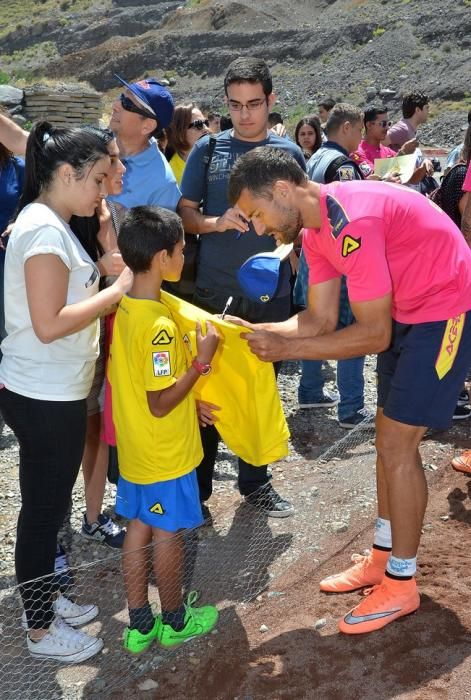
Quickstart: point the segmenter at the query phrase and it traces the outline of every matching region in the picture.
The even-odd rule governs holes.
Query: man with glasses
[[[188,158],[181,185],[183,195],[179,209],[187,233],[200,234],[200,244],[194,302],[210,312],[221,313],[229,297],[233,299],[229,311],[251,321],[280,321],[288,318],[290,311],[290,267],[288,261],[283,262],[277,292],[273,299],[265,303],[253,302],[245,296],[237,280],[237,271],[246,259],[257,253],[274,250],[276,244],[271,239],[258,237],[239,209],[228,204],[227,189],[231,168],[238,158],[255,147],[268,145],[289,151],[305,171],[304,156],[296,144],[269,131],[268,116],[276,98],[272,90],[272,77],[264,60],[250,57],[241,57],[231,63],[225,75],[224,86],[227,104],[234,128],[216,134],[213,153],[209,154],[210,136],[205,136],[196,142]],[[285,517],[294,513],[291,504],[281,497],[270,485],[266,466],[255,467],[239,459],[239,491],[249,502],[273,517]],[[212,494],[212,480],[219,436],[214,426],[208,426],[201,431],[205,456],[198,470],[201,502],[205,502]],[[209,510],[204,505],[203,512],[208,519]]]
[[[391,148],[383,144],[387,134],[388,129],[391,125],[391,121],[388,120],[388,113],[387,108],[381,105],[377,106],[368,106],[364,111],[364,116],[363,120],[364,124],[365,134],[359,145],[357,150],[352,154],[353,158],[359,165],[364,175],[367,176],[374,171],[374,163],[375,159],[381,159],[393,157],[400,155],[406,155],[414,152],[416,145],[415,139],[406,142],[397,152]]]
[[[170,124],[174,109],[172,95],[153,78],[129,84],[120,77],[116,76],[125,89],[113,104],[111,117],[109,126],[116,136],[121,158],[127,170],[124,176],[122,194],[108,197],[127,208],[140,205],[157,205],[175,211],[181,195],[171,168],[158,147],[156,139],[161,131]]]

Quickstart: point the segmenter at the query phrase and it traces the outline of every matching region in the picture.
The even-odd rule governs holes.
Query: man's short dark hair
[[[402,109],[403,117],[406,119],[411,118],[415,113],[416,108],[424,109],[422,108],[429,103],[429,98],[426,94],[422,93],[410,93],[403,96]]]
[[[269,127],[272,127],[278,124],[283,124],[283,118],[281,114],[281,113],[273,111],[269,113],[268,117],[268,121]]]
[[[318,103],[318,107],[322,107],[327,111],[328,111],[332,110],[336,103],[334,99],[332,98],[324,98],[323,100]]]
[[[357,107],[346,103],[337,103],[330,113],[327,122],[325,126],[325,130],[328,137],[336,133],[338,130],[345,122],[356,123],[362,120],[363,114],[361,110]]]
[[[175,246],[184,236],[182,221],[176,213],[156,206],[138,206],[130,209],[126,212],[120,228],[118,245],[125,264],[135,273],[143,273],[150,269],[152,260],[159,251],[166,250],[171,256]]]
[[[388,108],[383,105],[368,105],[364,110],[363,115],[363,119],[365,127],[367,123],[376,121],[379,115],[384,114],[388,112]]]
[[[273,199],[272,191],[274,183],[278,180],[285,180],[299,185],[308,180],[306,173],[301,168],[295,159],[287,152],[279,148],[263,146],[254,148],[237,160],[231,171],[228,189],[228,198],[232,207],[238,200],[244,188],[248,189],[254,196],[263,197],[267,199]]]
[[[272,77],[270,71],[266,62],[262,59],[251,57],[239,57],[232,62],[227,69],[224,81],[224,90],[227,97],[228,92],[228,88],[231,84],[247,82],[252,84],[261,83],[265,96],[272,94]]]
[[[222,115],[220,121],[220,127],[221,131],[234,128],[233,127],[233,125],[231,117],[227,115]]]

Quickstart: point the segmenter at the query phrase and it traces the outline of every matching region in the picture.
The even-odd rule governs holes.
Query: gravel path
[[[300,370],[298,362],[286,362],[278,378],[279,389],[292,435],[289,458],[274,466],[272,471],[279,484],[280,491],[289,494],[290,487],[288,482],[285,487],[287,465],[296,463],[300,459],[315,459],[329,446],[346,435],[346,431],[338,426],[335,409],[299,410],[297,402],[297,392]],[[18,445],[9,428],[5,427],[0,442],[0,589],[15,585],[14,572],[14,554],[16,521],[21,504],[18,479]],[[83,480],[80,472],[73,494],[73,504],[69,527],[65,528],[61,536],[74,565],[91,562],[104,557],[108,550],[101,545],[84,541],[79,534],[84,504]],[[234,486],[237,474],[237,460],[222,444],[217,465],[217,472],[213,500],[222,511],[226,498],[234,494]],[[374,358],[370,357],[366,361],[365,380],[365,404],[373,410],[375,402]],[[108,512],[113,510],[115,486],[107,484],[104,504]],[[328,388],[333,388],[335,381],[335,363],[330,363],[326,371]],[[315,433],[312,429],[315,422]]]

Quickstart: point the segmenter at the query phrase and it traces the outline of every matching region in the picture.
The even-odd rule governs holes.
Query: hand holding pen
[[[217,218],[216,222],[215,231],[222,232],[229,230],[237,230],[237,238],[239,238],[241,234],[247,232],[249,229],[249,223],[241,210],[237,207],[233,207],[226,210],[224,214]]]

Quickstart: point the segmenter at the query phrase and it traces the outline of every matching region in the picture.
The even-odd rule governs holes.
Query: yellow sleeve
[[[170,319],[159,316],[151,326],[147,327],[143,335],[142,344],[144,375],[144,386],[147,391],[161,391],[171,386],[176,382],[177,354],[175,334],[179,331]]]

